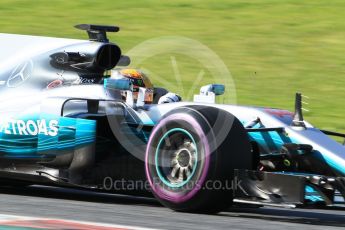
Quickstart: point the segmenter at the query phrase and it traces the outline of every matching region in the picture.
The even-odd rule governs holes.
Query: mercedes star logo
[[[16,87],[22,84],[23,83],[30,77],[33,70],[33,61],[31,60],[27,60],[29,61],[26,61],[17,65],[13,70],[10,76],[7,81],[7,86],[10,87]]]

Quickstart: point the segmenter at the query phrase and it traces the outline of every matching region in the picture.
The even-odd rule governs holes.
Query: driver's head
[[[122,69],[116,69],[112,70],[111,77],[119,79],[123,78],[127,78],[128,79],[132,82],[133,86],[133,99],[136,101],[138,97],[139,89],[140,88],[146,88],[145,99],[145,103],[147,104],[151,104],[153,100],[153,86],[151,82],[147,76],[141,71],[137,69],[124,68]],[[126,100],[127,93],[126,91],[122,91],[122,95]]]

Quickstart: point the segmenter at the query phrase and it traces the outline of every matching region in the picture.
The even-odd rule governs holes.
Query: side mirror
[[[105,78],[104,81],[104,88],[108,90],[119,90],[126,91],[126,102],[130,107],[134,108],[136,105],[134,104],[133,91],[133,86],[132,82],[128,79],[119,79],[109,78]]]
[[[132,82],[128,79],[119,79],[107,78],[105,79],[104,80],[104,88],[107,89],[114,90],[118,90],[133,91],[133,87]]]
[[[217,96],[219,95],[223,95],[225,91],[225,86],[221,84],[211,84],[204,86],[200,88],[200,94],[203,95],[208,95],[209,93],[213,93]]]
[[[223,95],[225,91],[225,86],[221,84],[208,84],[210,85],[202,86],[200,89],[200,94],[194,96],[194,102],[207,103],[215,103],[215,97],[221,95]]]

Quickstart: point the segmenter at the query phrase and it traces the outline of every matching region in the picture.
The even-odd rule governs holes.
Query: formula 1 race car
[[[139,88],[137,98],[133,98],[133,82],[127,79],[116,79],[111,76],[112,69],[130,65],[130,58],[122,54],[119,46],[108,41],[107,32],[118,32],[118,27],[81,24],[75,27],[87,31],[90,41],[6,34],[0,34],[0,180],[2,186],[49,185],[139,195],[152,195],[164,205],[175,210],[193,212],[219,212],[235,203],[294,207],[315,204],[324,206],[344,203],[345,193],[345,146],[329,137],[329,135],[345,138],[344,134],[317,129],[303,119],[301,94],[296,93],[295,113],[279,109],[221,104],[214,103],[215,97],[224,93],[224,85],[212,84],[201,88],[200,94],[195,96],[194,102],[155,103],[167,90],[154,87],[152,104],[145,103],[145,88]]]

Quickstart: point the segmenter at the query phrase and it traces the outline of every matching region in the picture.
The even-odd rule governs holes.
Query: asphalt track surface
[[[255,208],[234,208],[216,215],[211,215],[191,214],[174,212],[162,206],[153,199],[149,198],[142,198],[120,195],[104,194],[60,188],[34,186],[26,188],[0,188],[0,214],[16,215],[49,218],[54,218],[124,225],[163,229],[268,229],[280,230],[283,229],[337,229],[345,227],[345,209],[330,209],[326,210],[312,209]]]

